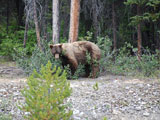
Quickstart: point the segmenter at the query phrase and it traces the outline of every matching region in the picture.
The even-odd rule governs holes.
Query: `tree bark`
[[[44,39],[48,40],[47,39],[47,29],[48,23],[47,19],[48,7],[48,0],[45,0],[45,4],[44,8],[45,6],[44,11],[44,31],[43,36],[44,34]]]
[[[24,14],[24,4],[22,0],[16,0],[16,4],[17,14],[17,20],[18,28],[19,30],[20,26],[23,26],[24,25],[23,20],[23,18],[22,18]]]
[[[7,23],[6,29],[8,35],[8,31],[9,21],[9,0],[7,0],[7,21],[6,19]]]
[[[28,36],[27,37],[28,27],[28,17],[26,15],[25,26],[24,38],[23,45],[24,49],[26,47],[26,43]]]
[[[159,57],[160,55],[160,33],[156,32],[156,47],[159,51]],[[157,21],[157,28],[160,28],[160,25]]]
[[[69,41],[67,42],[73,42],[77,41],[78,37],[78,31],[79,25],[79,21],[80,7],[80,0],[71,0],[71,4],[70,17],[70,24],[69,37]]]
[[[52,29],[53,33],[52,38],[54,44],[59,43],[59,0],[53,0],[52,3]]]
[[[114,48],[115,52],[117,48],[117,42],[116,29],[116,24],[115,11],[115,6],[113,1],[112,6],[112,18],[113,32],[113,38]]]
[[[34,20],[36,32],[37,40],[38,47],[39,47],[41,51],[42,49],[40,41],[40,32],[38,22],[37,14],[36,7],[37,9],[36,4],[36,0],[33,0],[34,12]]]
[[[141,30],[141,23],[139,22],[137,26],[138,42],[138,58],[139,62],[141,59],[141,55],[142,51],[141,53],[142,44],[141,46],[142,41]],[[137,15],[140,16],[140,7],[141,6],[137,5]]]
[[[99,26],[98,23],[99,25],[98,18],[98,11],[97,4],[97,0],[92,0],[92,11],[93,21],[94,35],[94,39],[96,39],[99,34],[100,30],[99,31]]]

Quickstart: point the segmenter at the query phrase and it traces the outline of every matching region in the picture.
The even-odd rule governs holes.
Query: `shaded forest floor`
[[[160,116],[160,81],[157,79],[151,79],[147,78],[145,79],[141,79],[123,76],[105,75],[106,76],[101,76],[95,79],[82,78],[77,80],[70,80],[71,85],[73,92],[71,96],[67,100],[70,106],[73,111],[73,120],[102,120],[106,117],[110,120],[159,120]],[[12,116],[13,120],[23,120],[22,113],[17,107],[17,104],[24,102],[24,98],[21,95],[20,91],[25,84],[26,78],[22,70],[16,67],[15,62],[0,62],[0,119],[2,115]],[[94,89],[96,82],[98,86],[97,90]],[[26,114],[28,113],[23,113]]]

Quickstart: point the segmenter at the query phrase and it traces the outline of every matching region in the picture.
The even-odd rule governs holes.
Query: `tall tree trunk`
[[[25,26],[24,39],[23,43],[24,49],[26,47],[26,43],[28,36],[27,37],[28,27],[28,16],[26,14]]]
[[[52,39],[54,44],[59,43],[59,0],[52,0],[52,28],[53,34]]]
[[[16,4],[17,14],[17,20],[18,28],[19,30],[20,26],[23,26],[24,22],[23,24],[23,19],[22,18],[24,14],[24,5],[23,0],[16,0]]]
[[[73,42],[77,41],[78,37],[78,31],[79,25],[79,21],[80,7],[80,0],[71,0],[71,4],[70,17],[70,24],[69,37],[69,41],[67,42]]]
[[[45,4],[44,8],[45,6],[44,11],[44,33],[43,34],[45,38],[43,38],[47,40],[47,24],[48,26],[47,22],[48,23],[47,19],[48,7],[48,0],[45,0]]]
[[[158,47],[156,47],[159,51],[159,55],[160,53],[160,33],[156,32],[156,46]],[[157,28],[160,28],[160,25],[157,21]]]
[[[142,42],[141,35],[141,25],[140,22],[137,26],[138,30],[137,28],[138,38],[138,60],[141,60],[141,46],[142,48],[141,43]]]
[[[8,35],[8,31],[9,21],[9,0],[7,0],[7,21],[6,19],[7,23],[6,29]]]
[[[142,44],[141,46],[142,42],[141,29],[141,23],[139,21],[139,25],[138,23],[137,27],[138,41],[138,58],[139,62],[141,59],[141,55],[142,51],[141,53]],[[140,7],[141,6],[137,5],[137,15],[140,16]]]
[[[40,49],[41,51],[42,49],[40,41],[40,32],[38,22],[37,14],[36,7],[37,9],[36,4],[36,0],[33,0],[34,12],[34,19],[36,31],[37,41],[38,46]]]
[[[112,18],[113,32],[113,38],[114,48],[115,52],[117,48],[117,42],[116,29],[116,24],[115,11],[115,6],[113,1],[112,6]]]
[[[155,36],[155,32],[154,23],[153,22],[149,25],[151,25],[150,28],[151,26],[150,30],[151,29],[150,35],[150,39],[152,44],[151,46],[151,50],[155,51],[156,47]]]
[[[97,6],[97,0],[92,0],[92,11],[93,21],[94,35],[94,39],[96,39],[99,34],[100,30],[99,31],[99,26],[98,23],[99,25],[98,18],[98,6],[97,8],[98,4]]]

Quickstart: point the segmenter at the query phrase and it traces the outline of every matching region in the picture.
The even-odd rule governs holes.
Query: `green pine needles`
[[[69,110],[67,105],[64,104],[64,100],[71,95],[71,91],[70,85],[66,78],[66,74],[65,70],[62,74],[62,71],[59,67],[57,71],[55,66],[53,70],[51,69],[52,65],[50,61],[49,61],[47,65],[41,67],[40,73],[34,71],[30,77],[28,78],[27,85],[22,91],[22,94],[25,98],[25,104],[20,107],[20,109],[30,114],[23,116],[28,120],[66,120],[70,119],[71,115],[72,115],[72,111]]]

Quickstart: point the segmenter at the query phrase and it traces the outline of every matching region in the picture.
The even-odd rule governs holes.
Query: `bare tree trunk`
[[[160,33],[157,32],[156,35],[157,37],[156,42],[157,48],[159,51],[159,55],[160,53]],[[160,24],[157,23],[157,27],[160,28]]]
[[[28,36],[27,37],[28,27],[28,16],[26,16],[25,25],[24,40],[23,43],[24,49],[26,47],[26,43]]]
[[[34,19],[36,31],[37,38],[37,42],[38,46],[40,49],[41,50],[42,50],[40,40],[40,32],[38,22],[37,14],[36,7],[37,9],[36,4],[36,0],[33,0],[34,12]]]
[[[93,21],[94,35],[94,39],[96,39],[100,32],[99,27],[98,14],[98,4],[97,6],[98,2],[97,0],[92,0],[92,11]]]
[[[115,14],[115,10],[114,1],[112,4],[112,17],[113,31],[113,38],[114,48],[115,52],[117,48],[117,42],[116,29],[116,21]]]
[[[54,44],[59,43],[59,0],[52,0],[52,28],[53,34],[52,39]]]
[[[9,0],[7,0],[7,18],[6,22],[7,20],[7,25],[6,30],[8,35],[8,31],[9,21]]]
[[[48,7],[48,0],[45,0],[45,4],[44,8],[45,6],[44,11],[44,24],[43,22],[44,26],[44,31],[43,36],[44,34],[44,39],[48,40],[47,39],[47,27],[48,23],[47,19]]]
[[[138,40],[138,59],[140,62],[141,58],[141,50],[142,44],[141,46],[142,41],[141,30],[141,23],[139,22],[138,26],[137,24],[137,28]],[[140,7],[141,6],[137,5],[137,14],[140,15]]]
[[[17,19],[18,27],[17,27],[19,30],[21,25],[22,27],[24,23],[23,22],[23,18],[22,18],[24,14],[23,15],[24,11],[23,12],[24,8],[24,5],[22,0],[18,0],[14,1],[16,2],[17,16]]]
[[[73,42],[77,41],[78,37],[78,31],[79,25],[79,21],[80,7],[80,0],[71,0],[71,4],[70,17],[70,24],[69,37],[69,41],[67,42]]]
[[[156,44],[157,48],[156,46],[158,52],[158,56],[159,62],[160,64],[160,33],[156,32]],[[157,28],[160,28],[160,24],[157,23]]]

